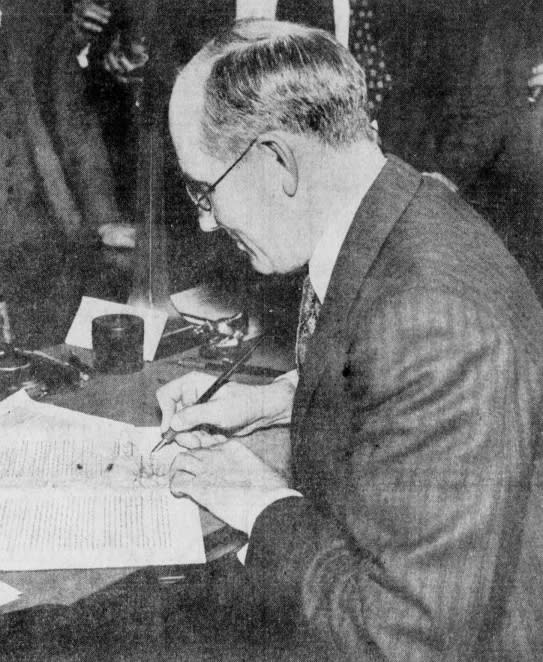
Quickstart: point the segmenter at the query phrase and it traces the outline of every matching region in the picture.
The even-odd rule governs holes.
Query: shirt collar
[[[342,246],[353,220],[353,215],[347,213],[333,218],[319,239],[308,265],[310,279],[319,301],[323,302],[329,285],[333,270]],[[384,158],[369,170],[362,183],[360,200],[363,199],[386,163]]]

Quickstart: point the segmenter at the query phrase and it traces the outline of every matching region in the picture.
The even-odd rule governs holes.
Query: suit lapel
[[[384,168],[360,204],[339,254],[321,310],[315,331],[309,343],[306,361],[304,365],[304,377],[297,390],[293,414],[293,426],[302,419],[309,400],[318,383],[326,364],[326,357],[329,346],[339,346],[350,309],[372,264],[389,234],[420,186],[421,174],[397,158],[389,156]]]

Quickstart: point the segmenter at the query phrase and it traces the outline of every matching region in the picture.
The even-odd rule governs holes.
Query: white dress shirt
[[[330,218],[329,224],[322,234],[308,263],[309,277],[320,303],[324,301],[334,267],[343,243],[350,227],[356,210],[352,214],[349,210],[345,214]],[[371,163],[364,164],[364,171],[362,180],[360,184],[360,200],[362,200],[381,171],[386,161],[385,156],[381,156]],[[298,381],[298,375],[297,370],[292,370],[279,377],[274,381],[287,380],[296,388]]]

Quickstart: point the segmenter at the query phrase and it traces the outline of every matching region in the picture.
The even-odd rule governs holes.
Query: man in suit
[[[539,486],[543,353],[540,342],[543,312],[521,269],[486,223],[452,191],[396,158],[383,156],[365,112],[366,91],[363,73],[350,54],[327,33],[285,23],[242,22],[207,45],[178,76],[170,102],[170,128],[187,188],[198,209],[201,229],[226,231],[260,273],[286,273],[308,264],[311,284],[301,308],[308,313],[300,322],[300,375],[287,375],[266,386],[226,385],[206,404],[193,404],[212,379],[193,373],[162,387],[157,394],[165,427],[186,431],[206,422],[242,434],[258,427],[291,422],[293,486],[236,439],[220,442],[204,433],[183,436],[182,444],[193,449],[179,454],[172,466],[172,494],[187,495],[250,537],[245,562],[247,598],[268,632],[292,622],[327,646],[332,659],[409,661],[541,660],[541,587]],[[321,304],[313,336],[301,332],[317,314],[312,288]],[[323,650],[307,653],[304,659],[323,659]]]

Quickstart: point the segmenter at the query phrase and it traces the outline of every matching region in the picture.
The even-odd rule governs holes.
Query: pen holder
[[[94,368],[101,372],[113,374],[127,374],[141,370],[143,366],[143,355],[144,323],[142,318],[136,315],[118,314],[111,314],[97,317],[92,321],[92,341],[94,353]]]

